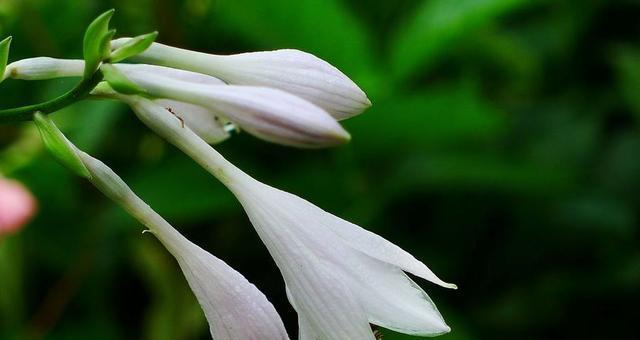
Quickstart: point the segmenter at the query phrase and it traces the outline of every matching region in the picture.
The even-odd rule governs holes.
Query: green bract
[[[109,54],[109,42],[115,31],[108,31],[109,22],[115,10],[111,9],[97,17],[87,28],[83,41],[83,52],[85,63],[84,77],[87,78],[96,71],[104,57]]]
[[[110,85],[112,89],[120,93],[132,95],[133,94],[144,94],[145,90],[130,80],[120,71],[114,66],[110,64],[103,64],[100,68],[103,74],[105,81]]]
[[[154,32],[142,35],[133,38],[112,52],[110,58],[110,62],[115,63],[136,55],[145,51],[155,40],[158,35],[158,32]]]
[[[12,39],[11,35],[0,42],[0,83],[4,78],[4,73],[7,65],[10,45]]]
[[[86,178],[90,178],[90,174],[89,172],[79,157],[75,148],[67,139],[57,127],[50,118],[38,111],[34,116],[33,120],[39,131],[45,146],[56,159],[60,163],[79,175]]]
[[[101,58],[102,60],[106,60],[110,59],[110,45],[111,41],[115,35],[116,31],[116,29],[111,29],[102,37],[99,50],[101,51]]]

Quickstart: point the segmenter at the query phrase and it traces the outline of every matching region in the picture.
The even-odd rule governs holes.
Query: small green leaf
[[[41,113],[37,112],[34,116],[34,122],[38,129],[43,140],[45,146],[56,159],[60,163],[65,166],[78,175],[86,178],[90,178],[90,173],[81,160],[77,153],[77,149],[73,145],[63,134],[57,127],[49,117]]]
[[[146,91],[138,85],[130,80],[121,72],[114,66],[110,64],[103,64],[101,67],[101,71],[103,72],[104,78],[114,90],[120,93],[132,95],[133,94],[144,94]]]
[[[110,62],[115,63],[144,52],[155,40],[158,35],[158,32],[154,32],[142,35],[133,38],[119,48],[112,52],[111,55]]]
[[[97,69],[103,57],[104,39],[109,33],[110,35],[108,28],[110,20],[114,12],[114,8],[97,17],[88,27],[85,33],[83,44],[83,51],[85,62],[85,69],[84,74],[85,78],[93,74]]]
[[[10,45],[12,39],[11,35],[0,42],[0,81],[1,83],[4,78],[4,74],[8,61],[8,60]]]
[[[100,51],[101,59],[104,60],[108,60],[110,59],[111,51],[110,52],[111,41],[115,35],[116,31],[117,30],[113,29],[107,32],[102,38],[100,45]]]

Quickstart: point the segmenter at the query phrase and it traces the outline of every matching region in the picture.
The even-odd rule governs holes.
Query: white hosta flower
[[[119,176],[103,163],[76,148],[62,133],[49,118],[37,112],[33,118],[49,151],[63,164],[89,180],[102,192],[148,228],[165,246],[176,259],[203,309],[210,326],[211,335],[217,340],[253,339],[251,340],[276,339],[284,340],[288,338],[282,322],[275,309],[262,293],[241,275],[223,262],[191,242],[184,237],[134,193]]]
[[[216,340],[235,340],[239,339],[258,340],[270,339],[279,340],[289,339],[280,317],[274,307],[260,291],[239,273],[222,261],[191,242],[184,237],[137,196],[131,190],[111,169],[98,160],[78,150],[78,155],[91,175],[90,180],[109,197],[118,203],[147,227],[165,246],[178,262],[190,286],[197,298],[209,323],[212,337]]]
[[[325,61],[311,54],[297,50],[289,49],[238,54],[225,56],[202,53],[173,47],[157,43],[153,43],[147,50],[134,58],[143,62],[173,67],[211,75],[222,79],[230,84],[271,87],[283,90],[305,99],[324,109],[338,119],[344,119],[358,114],[371,105],[365,93],[350,79],[336,68]],[[117,48],[131,38],[122,38],[112,41],[112,47]]]
[[[58,59],[46,57],[37,57],[33,58],[23,59],[12,63],[7,66],[3,79],[8,78],[27,80],[38,80],[55,78],[60,77],[75,77],[83,75],[84,64],[84,60],[76,60]]]
[[[403,272],[408,272],[445,287],[456,287],[441,280],[421,262],[405,251],[379,236],[330,214],[298,197],[258,182],[227,161],[217,152],[188,129],[182,129],[176,119],[161,110],[147,110],[137,113],[142,121],[186,153],[224,183],[242,203],[256,230],[276,262],[285,280],[290,300],[299,315],[301,339],[374,339],[368,323],[373,323],[390,329],[409,334],[431,336],[445,333],[450,330],[425,292]]]
[[[367,339],[372,338],[368,323],[373,323],[399,332],[416,335],[431,336],[448,332],[449,328],[426,293],[405,274],[404,270],[446,287],[454,287],[437,278],[426,266],[398,247],[376,235],[326,212],[301,198],[265,185],[250,178],[237,176],[229,186],[241,202],[258,233],[279,266],[289,290],[290,300],[298,312],[301,324],[307,333],[305,339],[327,338],[332,339]]]
[[[291,146],[314,148],[331,146],[347,142],[351,137],[335,119],[322,109],[298,97],[279,90],[261,87],[203,84],[169,77],[153,72],[139,72],[136,65],[116,65],[129,79],[155,97],[166,98],[203,107],[222,116],[252,134],[265,140]]]

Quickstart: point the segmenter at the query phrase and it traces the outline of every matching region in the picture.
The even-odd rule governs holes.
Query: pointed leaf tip
[[[0,42],[0,82],[5,79],[4,78],[4,74],[8,61],[10,46],[12,39],[11,35],[1,41]]]
[[[104,78],[111,87],[114,90],[121,93],[130,95],[137,94],[144,94],[146,91],[137,84],[133,82],[123,73],[111,64],[103,64],[101,68]]]
[[[138,36],[131,39],[111,53],[110,62],[115,63],[134,56],[143,52],[148,49],[158,36],[158,32],[156,31],[150,33]]]
[[[86,29],[83,41],[83,53],[85,61],[85,70],[84,74],[86,78],[94,73],[105,56],[108,55],[108,50],[105,54],[104,49],[106,44],[106,49],[109,49],[109,43],[115,32],[109,31],[109,22],[115,10],[111,9],[103,13],[94,20]]]
[[[68,140],[49,117],[37,111],[34,116],[33,120],[40,133],[42,139],[45,146],[49,151],[55,157],[57,161],[78,175],[87,178],[91,176],[88,170],[78,155],[77,150]]]
[[[99,48],[101,59],[102,60],[107,60],[109,59],[111,54],[110,47],[112,38],[115,36],[116,30],[117,29],[111,29],[102,37]]]

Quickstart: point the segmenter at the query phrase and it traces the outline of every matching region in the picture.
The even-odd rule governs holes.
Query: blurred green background
[[[353,143],[329,150],[305,151],[268,144],[241,133],[217,148],[224,156],[262,181],[307,198],[327,210],[385,236],[423,260],[444,279],[459,284],[459,291],[449,291],[420,280],[454,330],[442,339],[638,338],[640,263],[638,214],[640,206],[640,2],[632,1],[414,0],[375,1],[357,0],[0,0],[0,37],[13,36],[10,60],[42,55],[69,58],[81,58],[81,38],[86,25],[104,9],[116,8],[112,24],[122,37],[158,30],[161,43],[221,54],[287,47],[305,50],[331,62],[360,84],[375,104],[369,111],[344,123],[353,136]],[[0,127],[0,171],[24,182],[41,202],[38,216],[23,231],[0,242],[0,339],[208,339],[207,324],[177,265],[153,237],[140,235],[142,227],[86,182],[73,176],[44,153],[31,123]],[[297,335],[296,315],[286,301],[282,279],[237,202],[217,181],[184,155],[152,134],[120,103],[86,101],[54,114],[56,121],[75,143],[113,167],[142,197],[189,238],[232,265],[265,292],[282,315],[293,339]],[[0,107],[10,107],[49,99],[73,86],[75,79],[39,82],[5,81],[0,87]],[[386,340],[414,339],[383,330]]]

